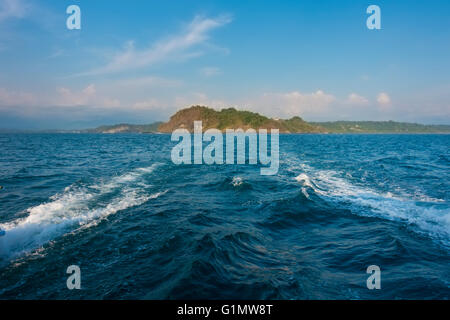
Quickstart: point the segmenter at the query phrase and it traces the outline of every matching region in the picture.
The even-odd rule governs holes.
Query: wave
[[[316,170],[307,166],[302,166],[302,168],[308,170],[308,173],[302,173],[295,177],[296,181],[302,184],[302,192],[309,200],[310,196],[308,192],[312,192],[322,198],[348,208],[354,213],[365,216],[372,216],[390,220],[399,221],[415,227],[414,230],[418,232],[427,234],[433,238],[438,240],[446,246],[450,247],[450,209],[448,205],[445,201],[424,196],[411,198],[395,195],[390,192],[382,193],[367,187],[353,184],[344,178],[340,177],[339,173],[331,170]]]
[[[309,176],[304,173],[302,173],[295,178],[295,180],[303,184],[302,191],[303,195],[308,199],[310,199],[310,196],[308,192],[307,191],[307,187],[308,187],[315,191],[315,192],[320,194],[321,192],[317,187],[316,185],[312,183],[309,177]]]
[[[5,224],[0,224],[0,228],[6,231],[5,235],[0,238],[0,257],[15,257],[40,247],[57,237],[82,228],[92,227],[108,216],[122,210],[141,205],[151,199],[155,199],[168,191],[152,193],[147,192],[149,185],[145,183],[145,176],[153,172],[160,164],[155,164],[149,167],[136,169],[130,172],[90,185],[79,185],[75,184],[65,188],[62,193],[53,195],[48,202],[27,209],[28,216]]]
[[[231,184],[233,187],[237,187],[243,184],[243,179],[240,177],[236,176],[235,178],[234,176],[231,182]]]

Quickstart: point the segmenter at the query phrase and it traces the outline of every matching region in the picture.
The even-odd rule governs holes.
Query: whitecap
[[[309,196],[307,192],[308,188],[312,189],[318,195],[330,201],[337,202],[350,208],[352,212],[359,215],[374,216],[390,220],[400,221],[407,224],[415,227],[414,230],[421,233],[425,233],[440,241],[446,246],[450,246],[450,209],[448,204],[437,201],[438,199],[422,196],[418,202],[416,197],[406,197],[390,191],[383,193],[361,185],[356,185],[341,177],[339,173],[331,170],[315,170],[311,168],[307,175],[305,172],[300,174],[294,179],[302,184],[302,193]]]
[[[235,187],[239,186],[243,184],[243,179],[240,177],[233,177],[233,180],[232,178],[231,184]]]
[[[0,250],[0,256],[16,256],[38,248],[55,238],[78,229],[94,226],[110,215],[122,210],[141,205],[151,199],[156,199],[168,191],[150,193],[145,189],[148,185],[143,182],[143,175],[153,172],[157,165],[146,168],[140,168],[102,182],[89,185],[73,185],[65,188],[63,192],[50,197],[50,201],[27,209],[28,216],[8,223],[0,224],[0,228],[7,232],[1,237]],[[111,197],[106,204],[97,200],[101,197]]]

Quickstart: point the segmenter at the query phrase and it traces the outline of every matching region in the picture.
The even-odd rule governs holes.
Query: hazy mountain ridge
[[[410,123],[390,121],[334,121],[332,122],[310,122],[311,124],[320,126],[330,133],[450,133],[450,125],[426,125],[414,123]]]
[[[81,132],[90,133],[158,133],[158,128],[163,122],[154,122],[156,123],[141,125],[125,124],[125,123],[113,125],[108,125],[100,126],[96,128],[84,130],[81,130]]]

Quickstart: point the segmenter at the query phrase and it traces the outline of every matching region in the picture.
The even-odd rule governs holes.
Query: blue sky
[[[0,128],[81,128],[121,122],[144,123],[166,119],[176,110],[194,104],[208,105],[215,108],[233,107],[255,111],[273,117],[287,118],[296,115],[312,121],[337,120],[392,120],[442,124],[450,121],[450,1],[326,1],[201,1],[11,0],[0,0]],[[81,8],[81,30],[68,30],[66,26],[66,8],[74,3]],[[373,3],[381,8],[381,30],[368,30],[366,8]]]

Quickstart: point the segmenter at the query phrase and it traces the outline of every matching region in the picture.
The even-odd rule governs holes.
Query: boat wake
[[[149,192],[151,186],[146,183],[146,177],[154,172],[159,165],[155,164],[149,167],[136,169],[130,172],[91,185],[74,184],[66,188],[62,193],[53,195],[48,202],[27,209],[28,216],[5,224],[0,224],[0,229],[5,231],[4,236],[0,238],[0,257],[13,258],[38,248],[57,237],[82,228],[92,227],[110,215],[122,210],[141,205],[151,199],[157,198],[166,192]]]
[[[302,185],[302,192],[309,200],[312,193],[341,207],[348,208],[354,213],[359,215],[376,217],[401,222],[413,227],[413,230],[420,233],[424,233],[438,240],[446,246],[450,248],[450,207],[445,201],[425,196],[415,199],[418,197],[410,197],[403,195],[395,195],[390,192],[383,193],[361,185],[356,185],[343,178],[341,174],[335,171],[325,170],[317,170],[305,165],[300,166],[304,172],[296,176],[295,180]]]

